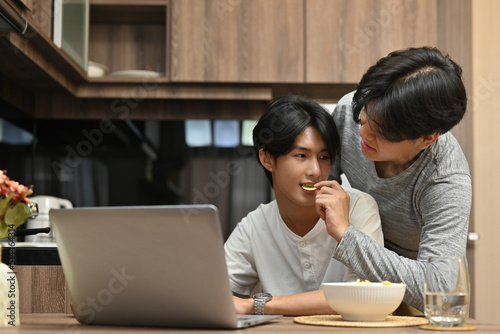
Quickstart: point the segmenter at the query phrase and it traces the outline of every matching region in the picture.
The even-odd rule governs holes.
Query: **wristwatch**
[[[254,313],[257,315],[264,315],[264,310],[266,302],[268,302],[272,300],[273,296],[269,293],[261,292],[263,293],[258,293],[253,296],[254,300]]]

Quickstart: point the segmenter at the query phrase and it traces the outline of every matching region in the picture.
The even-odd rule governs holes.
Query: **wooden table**
[[[478,327],[475,331],[468,332],[432,331],[419,329],[418,327],[376,328],[354,328],[302,325],[293,322],[293,317],[283,317],[270,323],[241,330],[211,330],[207,331],[187,329],[153,328],[145,327],[130,327],[100,326],[82,325],[71,315],[66,314],[32,313],[26,313],[20,315],[21,326],[16,328],[7,329],[1,328],[2,333],[18,332],[23,333],[35,333],[39,334],[48,333],[75,333],[88,332],[99,333],[103,332],[108,333],[120,333],[124,332],[137,333],[178,333],[187,334],[192,333],[207,332],[211,334],[226,333],[242,333],[246,334],[255,333],[284,333],[288,334],[299,333],[356,333],[360,334],[371,333],[385,334],[386,333],[402,333],[409,334],[413,333],[426,334],[436,333],[440,334],[453,333],[469,333],[473,334],[490,333],[500,333],[500,326],[485,323],[471,319],[466,323]]]

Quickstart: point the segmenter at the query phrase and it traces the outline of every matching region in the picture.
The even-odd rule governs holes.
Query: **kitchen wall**
[[[498,200],[500,196],[500,176],[498,172],[498,167],[500,163],[500,151],[497,146],[500,141],[500,133],[497,127],[500,122],[500,65],[498,61],[500,54],[500,23],[497,15],[500,11],[500,2],[495,0],[484,0],[480,1],[472,1],[472,72],[472,84],[473,88],[469,93],[472,110],[470,117],[473,123],[473,131],[467,139],[473,146],[473,158],[471,163],[473,170],[473,217],[475,224],[475,230],[479,235],[480,239],[475,244],[475,264],[474,268],[476,280],[474,287],[476,302],[476,314],[479,319],[500,324],[500,319],[497,305],[500,298],[500,290],[496,287],[495,278],[500,277],[500,259],[497,255],[498,241],[500,234],[500,212],[498,208]]]
[[[212,144],[204,147],[190,147],[186,144],[184,121],[136,121],[132,123],[114,122],[115,130],[98,136],[96,131],[99,121],[65,120],[53,120],[47,121],[30,119],[16,123],[27,132],[35,134],[34,141],[15,144],[8,140],[7,133],[0,132],[0,144],[1,168],[7,169],[10,177],[26,185],[34,184],[34,195],[49,195],[69,199],[75,207],[94,206],[146,205],[160,205],[185,203],[214,204],[219,208],[224,234],[228,235],[237,222],[260,204],[269,201],[270,187],[251,147],[242,145],[234,147],[216,147]],[[130,126],[145,136],[156,133],[157,139],[138,138],[136,133],[131,130]],[[147,130],[155,127],[157,131]],[[146,151],[144,145],[150,146]]]

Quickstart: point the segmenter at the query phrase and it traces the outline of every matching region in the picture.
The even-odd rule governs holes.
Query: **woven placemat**
[[[465,325],[458,327],[445,327],[433,326],[429,324],[427,324],[419,327],[419,328],[427,330],[444,331],[472,331],[476,330],[476,326],[470,325],[465,324]]]
[[[428,323],[427,319],[420,317],[398,316],[388,316],[385,321],[375,322],[346,321],[344,321],[340,315],[318,315],[316,316],[303,316],[294,318],[294,322],[301,324],[310,325],[330,326],[347,327],[380,327],[378,328],[387,327],[406,327],[423,325]]]

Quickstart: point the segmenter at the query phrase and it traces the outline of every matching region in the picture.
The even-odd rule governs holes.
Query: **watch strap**
[[[258,293],[253,296],[254,300],[254,313],[257,315],[264,315],[265,313],[264,311],[266,302],[272,300],[273,296],[269,293]]]
[[[254,301],[254,313],[257,315],[262,315],[266,314],[264,312],[266,302],[266,298],[255,298]]]

